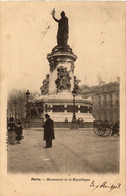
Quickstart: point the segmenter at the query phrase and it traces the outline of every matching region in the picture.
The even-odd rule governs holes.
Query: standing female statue
[[[51,14],[52,14],[53,18],[57,23],[58,21],[58,27],[57,38],[57,42],[58,46],[65,46],[67,45],[68,37],[69,30],[68,23],[68,19],[65,15],[65,13],[63,10],[61,13],[61,19],[59,20],[55,18],[55,9],[54,9]]]

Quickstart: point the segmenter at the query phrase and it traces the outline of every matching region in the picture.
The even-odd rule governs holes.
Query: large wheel
[[[96,127],[94,129],[95,134],[99,136],[100,136],[99,129],[100,128]]]
[[[102,127],[100,128],[99,129],[99,134],[100,136],[104,136],[104,135],[106,131],[106,129]]]
[[[104,131],[103,137],[108,137],[106,136],[110,135],[111,131],[111,128],[105,128],[105,133]]]

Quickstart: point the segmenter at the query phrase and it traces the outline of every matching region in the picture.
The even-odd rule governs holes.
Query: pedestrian
[[[66,123],[68,123],[68,119],[66,117],[65,122]]]
[[[112,136],[115,134],[117,134],[119,137],[119,121],[118,121],[113,125],[111,137]]]
[[[22,138],[22,132],[23,128],[22,128],[20,120],[19,122],[18,120],[17,125],[15,130],[16,134],[16,139],[18,144],[20,144],[20,142]]]
[[[80,127],[83,128],[84,126],[84,121],[82,117],[80,120]]]
[[[80,126],[80,118],[79,119],[78,117],[77,122]]]
[[[108,120],[104,120],[103,124],[103,128],[108,128],[109,127],[108,122]]]
[[[14,119],[11,117],[9,120],[9,122],[7,126],[8,136],[8,143],[14,145],[15,144],[16,136],[15,129],[16,127],[14,121],[13,123]]]
[[[54,130],[54,122],[53,121],[48,114],[45,114],[45,116],[46,120],[44,126],[43,124],[44,130],[44,139],[46,142],[46,147],[44,148],[48,148],[52,147],[52,140],[55,139]]]

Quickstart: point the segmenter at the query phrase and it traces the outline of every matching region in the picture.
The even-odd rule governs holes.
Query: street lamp
[[[75,98],[76,94],[75,87],[72,92],[73,98],[73,114],[72,123],[75,123],[76,121],[75,107]]]
[[[72,92],[73,98],[73,111],[72,124],[71,128],[74,129],[74,128],[78,128],[78,126],[76,122],[76,116],[75,105],[75,101],[76,91],[74,87]]]
[[[30,94],[29,90],[28,89],[26,93],[27,103],[28,103],[29,98]]]
[[[26,92],[26,100],[27,98],[26,107],[26,124],[30,125],[29,124],[29,118],[28,120],[29,116],[29,105],[28,104],[30,93],[28,89]]]
[[[14,104],[15,106],[15,121],[17,118],[17,104],[16,100]]]

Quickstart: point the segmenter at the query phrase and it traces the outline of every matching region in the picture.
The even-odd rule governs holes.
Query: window
[[[88,107],[86,106],[80,106],[80,112],[83,113],[88,113]]]
[[[74,110],[73,105],[68,105],[67,108],[67,112],[71,112],[71,114]],[[75,112],[78,112],[78,106],[75,106]]]
[[[117,92],[119,90],[119,86],[117,84],[116,88]]]
[[[64,112],[64,105],[53,105],[53,112]]]
[[[92,107],[89,107],[89,113],[92,113]]]

